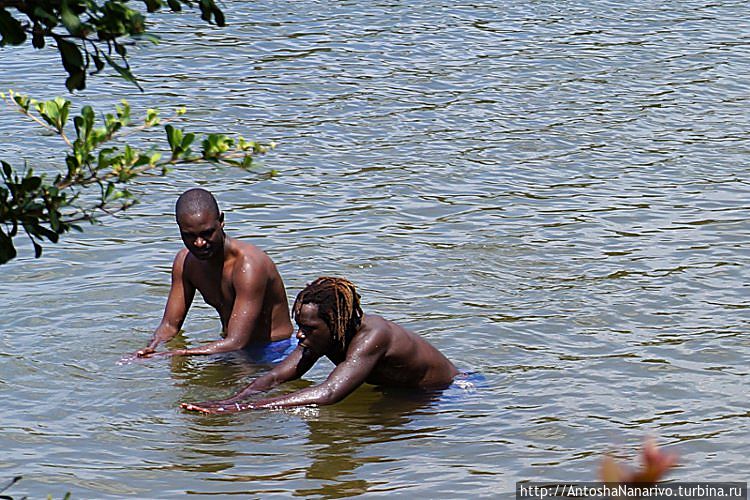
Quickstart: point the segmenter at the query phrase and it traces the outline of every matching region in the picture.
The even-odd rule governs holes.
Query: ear
[[[221,225],[221,226],[223,230],[224,224],[224,213],[222,212],[220,212],[219,217],[218,219]]]

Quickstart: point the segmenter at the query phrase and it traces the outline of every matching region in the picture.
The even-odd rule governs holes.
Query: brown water
[[[743,481],[750,452],[748,393],[750,265],[749,105],[750,11],[744,2],[613,3],[609,2],[376,3],[228,2],[225,6],[231,26],[221,30],[194,24],[192,15],[161,16],[162,45],[134,50],[134,70],[142,77],[145,95],[113,77],[96,77],[82,97],[102,108],[128,96],[136,107],[189,105],[191,124],[202,131],[227,130],[280,143],[256,176],[213,166],[180,169],[171,177],[138,185],[142,203],[125,218],[110,219],[47,249],[39,261],[22,241],[22,257],[0,268],[0,386],[3,398],[0,479],[23,476],[6,494],[36,498],[72,492],[74,498],[291,497],[400,496],[446,498],[511,495],[517,480],[593,480],[604,451],[630,459],[643,438],[652,434],[682,456],[672,479]],[[121,356],[144,345],[160,318],[168,288],[171,258],[181,245],[171,211],[176,195],[197,184],[213,190],[226,213],[228,233],[263,247],[280,266],[291,300],[304,284],[320,274],[346,275],[360,287],[365,307],[418,331],[463,369],[480,371],[486,380],[475,392],[453,389],[432,401],[367,386],[333,407],[209,416],[181,412],[178,403],[227,395],[265,368],[238,361],[203,358],[116,365]],[[54,56],[3,47],[0,51],[0,85],[45,98],[62,92],[62,70],[47,71]],[[0,113],[0,157],[18,165],[17,156],[49,166],[57,156],[51,140],[4,109]],[[191,345],[218,337],[217,314],[196,299],[183,341]],[[295,388],[322,380],[332,367],[322,360]],[[272,168],[281,171],[274,179],[261,175]]]

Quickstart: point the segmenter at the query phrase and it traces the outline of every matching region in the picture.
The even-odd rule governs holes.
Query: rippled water
[[[362,494],[455,498],[511,494],[517,480],[594,480],[604,451],[631,460],[644,437],[651,435],[680,454],[682,464],[670,477],[685,480],[741,480],[750,454],[748,392],[750,265],[749,136],[750,9],[745,2],[423,2],[229,2],[225,6],[230,26],[219,29],[196,24],[191,14],[159,16],[162,44],[134,50],[133,66],[147,92],[143,94],[111,76],[95,77],[81,98],[104,108],[127,96],[136,107],[189,105],[191,127],[206,131],[227,130],[280,143],[255,176],[217,167],[181,168],[172,177],[138,185],[142,203],[125,218],[110,219],[47,249],[38,261],[24,242],[21,257],[0,268],[0,390],[3,396],[0,480],[22,474],[23,480],[5,493],[36,498],[72,492],[75,498],[167,498],[229,494],[251,497],[341,497]],[[196,184],[212,189],[226,213],[229,233],[264,247],[281,268],[291,298],[315,276],[334,272],[358,283],[367,310],[392,318],[421,333],[463,368],[482,371],[488,382],[474,393],[452,390],[439,399],[415,402],[408,396],[367,386],[333,407],[206,417],[179,411],[179,402],[228,395],[264,367],[204,358],[117,365],[119,357],[144,345],[159,320],[167,292],[171,257],[181,246],[171,212],[177,194]],[[0,84],[43,98],[63,93],[62,72],[52,54],[0,48]],[[0,113],[0,158],[52,164],[58,151],[51,140],[4,109]],[[215,312],[197,300],[187,321],[184,343],[215,339],[220,326]],[[322,380],[331,367],[322,361],[297,387]]]

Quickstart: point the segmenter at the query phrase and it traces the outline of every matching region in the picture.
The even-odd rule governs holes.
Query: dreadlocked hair
[[[355,288],[354,284],[347,279],[334,277],[319,277],[307,286],[297,295],[293,308],[294,317],[297,318],[304,304],[316,304],[318,308],[318,316],[325,322],[332,334],[335,341],[339,343],[342,349],[346,351],[347,345],[360,326],[363,313],[360,304],[360,297]]]

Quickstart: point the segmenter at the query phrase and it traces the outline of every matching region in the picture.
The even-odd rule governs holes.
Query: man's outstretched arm
[[[339,402],[364,383],[375,367],[385,350],[384,344],[379,345],[371,341],[372,347],[362,345],[347,356],[346,360],[338,365],[323,383],[278,397],[262,399],[247,403],[240,403],[239,400],[230,401],[228,405],[214,406],[207,408],[196,405],[181,405],[186,409],[200,411],[208,413],[232,413],[245,410],[269,408],[276,408],[311,405],[329,405]]]
[[[252,381],[248,386],[229,398],[221,400],[215,400],[197,403],[181,403],[182,408],[210,413],[219,413],[223,411],[217,408],[232,406],[246,399],[252,395],[267,391],[285,382],[298,379],[308,371],[315,363],[319,357],[312,355],[309,351],[305,351],[302,345],[298,347],[270,371]]]
[[[169,355],[207,355],[234,351],[245,348],[251,341],[262,311],[266,290],[267,282],[265,274],[255,271],[249,262],[244,262],[235,267],[233,281],[235,292],[235,299],[231,315],[227,326],[226,337],[195,348],[183,349],[168,351],[162,354]]]
[[[140,357],[146,357],[153,354],[158,345],[171,339],[178,333],[183,324],[195,294],[196,288],[184,277],[184,264],[188,252],[186,249],[179,252],[174,259],[171,275],[171,285],[163,317],[146,348],[137,351],[136,355]]]

